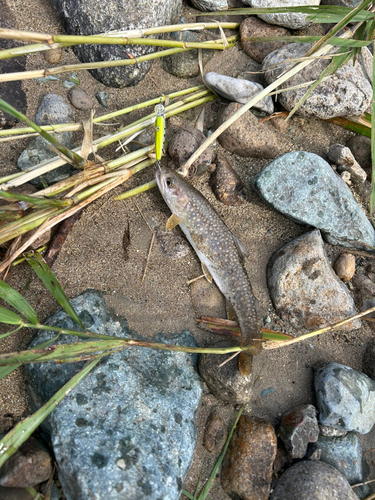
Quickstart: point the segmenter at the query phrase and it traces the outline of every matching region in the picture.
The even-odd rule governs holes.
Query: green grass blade
[[[8,309],[1,307],[0,308],[0,323],[10,324],[23,326],[24,322],[20,316],[12,311]],[[9,335],[14,332],[9,332],[9,333],[1,335],[0,334],[0,339],[5,337]]]
[[[38,324],[39,320],[37,314],[30,304],[26,300],[22,295],[6,283],[0,280],[0,298],[2,299],[14,308],[30,322],[34,325]]]
[[[132,189],[129,190],[119,195],[114,198],[116,200],[121,200],[126,199],[146,191],[154,188],[158,186],[156,180],[154,180],[149,182]]]
[[[15,364],[8,366],[0,367],[0,380],[8,375],[17,369],[22,365],[20,364]]]
[[[14,454],[17,450],[28,438],[43,421],[64,398],[99,362],[102,356],[99,356],[79,372],[66,384],[44,405],[36,412],[19,423],[0,441],[0,467],[5,463],[8,458]]]
[[[77,324],[84,330],[85,328],[81,320],[78,315],[74,309],[71,305],[65,293],[50,269],[43,261],[40,255],[37,253],[32,257],[25,257],[30,265],[46,287],[66,312],[73,320]]]
[[[264,36],[262,37],[247,37],[242,39],[242,41],[263,42],[269,42],[280,41],[292,43],[315,43],[322,39],[320,36]],[[362,47],[367,46],[373,41],[369,40],[367,41],[351,39],[345,39],[338,37],[333,37],[327,41],[327,44],[334,46],[341,46],[349,48],[352,47]]]
[[[16,118],[26,123],[30,127],[40,134],[40,135],[65,156],[74,164],[76,168],[83,168],[86,162],[81,156],[75,153],[62,144],[55,138],[25,116],[3,100],[0,98],[0,108],[3,112],[7,113]]]
[[[370,122],[368,127],[364,125],[350,120],[345,118],[339,117],[335,118],[329,119],[327,121],[343,127],[349,130],[351,130],[359,134],[363,135],[367,137],[371,137],[371,126]]]
[[[374,81],[375,73],[375,59],[373,59],[373,77],[372,92],[373,90],[372,98],[372,102],[371,125],[371,147],[372,169],[371,187],[370,202],[370,214],[372,223],[375,227],[374,219],[373,215],[375,210],[375,79]],[[375,40],[374,42],[374,50],[375,48]]]
[[[37,205],[57,207],[64,207],[72,205],[72,201],[68,200],[54,200],[43,198],[38,198],[31,196],[24,195],[10,192],[11,191],[4,191],[0,190],[0,198],[2,198],[19,201],[23,201],[32,205]]]
[[[287,340],[294,337],[291,335],[262,328],[262,331],[263,339],[270,340],[282,341]]]

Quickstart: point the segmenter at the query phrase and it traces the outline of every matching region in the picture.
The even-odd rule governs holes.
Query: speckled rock
[[[245,377],[240,374],[238,367],[238,357],[234,358],[221,367],[218,366],[231,355],[202,354],[199,359],[199,372],[201,376],[206,383],[211,393],[220,400],[229,403],[248,403],[251,399],[253,383],[252,376]],[[232,341],[219,341],[221,342],[215,343],[213,347],[229,347],[236,344]]]
[[[209,180],[209,184],[215,195],[218,200],[227,205],[234,206],[243,204],[243,199],[240,195],[244,188],[244,186],[239,176],[222,154],[216,157],[216,168]]]
[[[237,102],[242,104],[246,103],[258,94],[264,89],[260,84],[238,78],[234,78],[213,72],[210,72],[205,75],[204,79],[206,84],[213,92],[222,96],[231,101]],[[274,107],[271,95],[266,98],[264,98],[258,102],[253,106],[254,108],[269,114],[273,114]]]
[[[68,93],[68,97],[71,103],[76,109],[83,110],[87,110],[91,109],[94,105],[94,103],[90,96],[82,89],[77,87],[73,87]]]
[[[336,259],[333,265],[334,270],[337,275],[342,281],[347,282],[351,280],[355,272],[355,256],[347,252],[342,252]]]
[[[203,445],[206,450],[210,453],[215,454],[221,451],[224,445],[227,438],[227,430],[225,424],[223,420],[217,412],[212,412],[207,419],[205,426],[204,436],[203,441]]]
[[[358,163],[359,163],[361,167],[369,173],[371,172],[372,165],[371,156],[371,139],[362,135],[357,135],[349,139],[347,146],[349,147]]]
[[[140,2],[136,0],[107,0],[100,3],[99,10],[97,0],[87,0],[80,2],[73,0],[52,0],[52,4],[64,22],[67,35],[91,35],[119,30],[131,30],[172,24],[176,21],[181,9],[182,0],[163,0],[163,2]],[[127,50],[134,58],[156,51],[153,46],[92,45],[86,44],[73,47],[73,51],[82,62],[107,61],[118,59],[124,60],[128,59]],[[153,61],[147,61],[136,65],[116,66],[109,68],[102,68],[91,71],[92,75],[105,85],[120,88],[136,85],[143,78],[150,68]]]
[[[27,441],[21,445],[19,449],[10,457],[0,469],[0,485],[4,487],[18,487],[23,488],[32,487],[40,483],[49,479],[53,471],[51,455],[43,444],[33,437],[29,437]]]
[[[275,432],[271,424],[265,420],[255,417],[251,417],[242,415],[240,418],[231,440],[223,462],[221,474],[221,482],[223,490],[232,498],[240,498],[243,500],[267,500],[269,495],[272,476],[272,470],[277,448],[277,441]]]
[[[260,64],[269,53],[287,44],[287,42],[257,42],[246,40],[250,37],[284,36],[290,35],[290,32],[284,28],[277,26],[268,24],[255,16],[250,16],[241,23],[240,30],[241,45],[244,51],[257,62]]]
[[[327,119],[335,117],[359,115],[363,114],[370,104],[372,95],[371,84],[367,73],[365,61],[369,53],[368,48],[363,48],[354,67],[352,61],[340,69],[317,87],[298,110],[298,114],[315,116],[322,119]],[[292,67],[294,60],[303,57],[309,49],[310,45],[294,43],[285,46],[269,54],[263,61],[262,69],[266,71],[265,77],[268,84],[274,82],[281,73],[286,71]],[[310,64],[293,77],[279,87],[280,89],[302,84],[317,79],[328,65],[330,61],[326,59],[320,59]],[[299,89],[283,92],[278,95],[278,101],[289,112],[305,94],[309,87],[304,87]],[[280,66],[280,62],[293,58],[292,62]],[[279,65],[271,70],[271,65]]]
[[[268,158],[275,158],[279,153],[278,143],[274,128],[266,122],[262,123],[258,123],[258,119],[249,111],[241,116],[238,120],[224,131],[218,138],[220,145],[225,149],[233,153],[243,157]],[[220,119],[220,125],[224,122],[243,106],[238,103],[230,103],[221,114]]]
[[[166,500],[177,500],[181,493],[183,483],[193,458],[196,436],[196,412],[203,388],[194,367],[194,358],[190,355],[132,347],[107,357],[75,387],[47,419],[53,447],[58,465],[59,477],[67,500],[101,500],[105,498],[116,500],[148,500],[162,498]],[[70,301],[88,329],[104,334],[124,337],[135,336],[127,327],[124,318],[115,316],[107,309],[101,292],[89,290]],[[45,402],[82,367],[82,363],[58,364],[46,363],[42,365],[28,365],[27,373],[31,398],[34,407]],[[185,330],[181,334],[157,335],[153,340],[157,342],[178,343],[185,345],[196,345],[191,333]],[[46,323],[63,328],[75,328],[72,320],[60,309]],[[54,337],[53,332],[38,332],[31,347]],[[69,343],[77,341],[74,336],[63,340]]]
[[[373,380],[375,380],[375,339],[371,339],[367,345],[363,360],[363,372]]]
[[[354,431],[364,434],[368,433],[372,428],[375,422],[375,415],[374,411],[375,399],[375,382],[364,374],[344,365],[337,363],[329,363],[320,368],[315,372],[314,379],[314,384],[320,423],[343,430]]]
[[[326,463],[330,464],[343,474],[351,485],[366,481],[366,476],[368,467],[364,462],[363,448],[360,440],[355,433],[351,432],[342,437],[329,437],[319,436],[318,442],[318,446],[321,451],[321,460]],[[360,498],[363,498],[363,493],[371,494],[371,487],[367,484],[364,492],[362,488]],[[357,495],[361,491],[356,488],[354,491]]]
[[[348,289],[332,270],[327,256],[324,250],[323,241],[319,231],[315,230],[298,237],[275,252],[269,261],[267,273],[268,287],[277,312],[284,321],[288,321],[296,328],[304,328],[312,330],[338,322],[356,313],[353,300]],[[360,320],[355,320],[345,325],[341,329],[350,330],[360,328],[361,324]]]
[[[309,443],[314,443],[317,441],[319,434],[318,422],[316,416],[316,408],[312,405],[300,405],[295,407],[294,407],[282,416],[279,429],[278,434],[284,443],[290,458],[303,458],[306,454]]]
[[[351,178],[355,181],[362,183],[366,181],[367,175],[366,173],[357,162],[349,148],[344,146],[340,144],[334,144],[330,146],[328,154],[329,158],[332,162],[338,166],[338,171],[341,172],[345,170],[351,174]]]
[[[198,76],[200,72],[198,60],[198,50],[191,50],[179,53],[178,53],[163,57],[162,60],[163,69],[167,72],[179,78],[192,78]],[[213,56],[213,51],[203,49],[202,51],[203,67]]]
[[[196,9],[203,11],[212,11],[227,10],[228,8],[228,4],[227,0],[191,0],[191,2]]]
[[[332,466],[320,461],[315,461],[308,460],[297,463],[288,469],[279,479],[270,497],[270,500],[344,500],[358,500],[358,498],[353,492],[350,485],[344,476]]]
[[[289,13],[263,14],[259,14],[259,17],[269,24],[274,24],[288,28],[295,29],[302,28],[308,25],[310,22],[307,18],[307,14],[287,12]],[[254,8],[284,7],[313,5],[319,5],[321,0],[247,0],[243,0],[244,3]]]
[[[320,229],[324,238],[331,244],[360,249],[365,248],[358,243],[364,243],[368,252],[368,245],[375,246],[375,233],[372,226],[359,206],[354,199],[349,188],[334,172],[328,163],[315,154],[301,151],[284,154],[274,161],[253,178],[252,184],[254,189],[270,204],[277,210],[296,222],[313,226]]]
[[[337,428],[327,426],[320,424],[319,425],[320,434],[325,437],[341,437],[346,435],[348,431],[343,430],[335,429]]]
[[[55,124],[61,124],[73,122],[74,118],[72,110],[70,106],[66,103],[62,97],[56,94],[45,94],[38,109],[36,114],[35,121],[39,126]]]
[[[22,81],[13,81],[11,82],[3,82],[0,86],[0,98],[4,100],[25,115],[27,106],[26,95],[22,88]],[[22,57],[0,60],[0,74],[19,72],[25,71],[26,63],[26,56],[22,56]],[[7,5],[5,0],[0,0],[0,25],[2,28],[15,29],[17,28],[16,21],[11,11]],[[9,128],[14,126],[18,121],[16,118],[0,110],[0,128]],[[18,45],[14,41],[5,39],[0,39],[0,50],[10,49]]]

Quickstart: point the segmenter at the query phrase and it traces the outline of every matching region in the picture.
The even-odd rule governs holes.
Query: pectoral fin
[[[238,239],[233,233],[232,236],[232,237],[237,249],[239,255],[241,259],[241,260],[245,260],[246,257],[249,257],[249,253],[243,242]]]
[[[213,279],[205,264],[202,261],[201,263],[201,267],[205,277],[209,283],[212,283]]]
[[[171,230],[183,221],[182,220],[179,216],[175,215],[177,214],[172,214],[168,220],[166,224],[166,228],[169,230]]]
[[[238,319],[235,311],[231,303],[227,300],[226,301],[226,307],[227,319],[238,322]]]

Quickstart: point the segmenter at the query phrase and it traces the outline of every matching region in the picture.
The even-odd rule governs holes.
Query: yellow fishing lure
[[[165,109],[163,104],[158,104],[155,109],[157,115],[155,121],[155,148],[156,158],[158,162],[161,158],[163,149],[165,132]]]

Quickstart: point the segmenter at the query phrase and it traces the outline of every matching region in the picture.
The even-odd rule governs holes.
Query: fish
[[[178,224],[196,253],[202,264],[202,268],[210,275],[235,312],[240,326],[241,334],[241,346],[247,346],[248,350],[240,352],[238,365],[242,376],[248,376],[251,372],[252,356],[259,354],[262,348],[262,334],[258,303],[243,265],[243,260],[246,250],[243,244],[227,227],[204,196],[175,171],[163,166],[156,171],[156,180],[161,194],[172,214],[166,225],[170,229]]]

